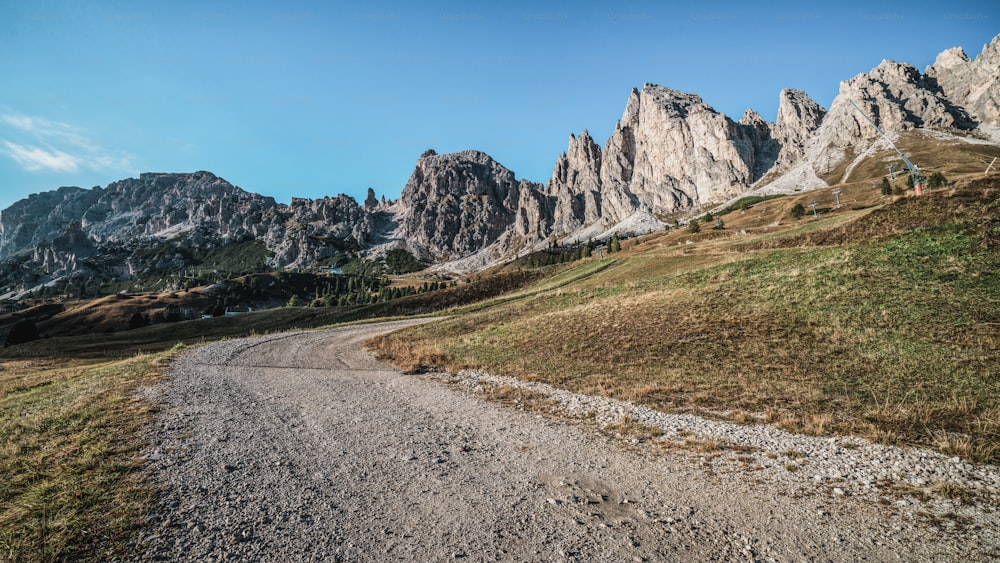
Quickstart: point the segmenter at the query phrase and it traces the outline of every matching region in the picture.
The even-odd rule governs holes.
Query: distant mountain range
[[[826,110],[799,90],[784,90],[779,94],[777,120],[770,124],[749,108],[737,122],[713,109],[698,96],[647,83],[629,94],[623,115],[602,149],[586,131],[570,136],[567,149],[556,160],[552,176],[545,185],[517,179],[515,174],[482,152],[469,151],[440,155],[430,150],[421,155],[398,201],[378,201],[372,192],[362,204],[347,196],[293,200],[288,206],[243,190],[208,172],[148,173],[93,189],[68,187],[29,196],[0,212],[0,296],[9,296],[54,279],[80,277],[119,279],[182,270],[195,264],[198,255],[231,244],[254,242],[266,248],[268,267],[293,269],[344,256],[403,247],[440,268],[470,271],[558,241],[570,243],[662,228],[667,220],[678,219],[753,191],[774,192],[813,189],[847,181],[853,169],[884,141],[849,102],[853,101],[890,135],[919,129],[972,143],[1000,144],[1000,39],[997,35],[974,60],[957,47],[944,51],[922,72],[908,64],[886,60],[870,71],[843,82],[830,108]]]

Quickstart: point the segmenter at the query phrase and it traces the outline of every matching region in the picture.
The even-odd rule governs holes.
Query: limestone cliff
[[[1000,128],[1000,34],[989,43],[985,45],[982,51],[974,60],[970,60],[959,46],[940,53],[934,63],[925,70],[926,75],[952,103],[964,108],[977,124]]]
[[[579,138],[571,135],[567,151],[559,157],[546,191],[554,199],[553,232],[559,236],[598,222],[608,226],[623,221],[637,212],[663,215],[726,199],[743,191],[770,169],[777,157],[780,145],[772,136],[772,126],[751,110],[737,123],[705,104],[699,96],[647,83],[641,91],[632,89],[624,113],[602,151],[585,130]]]
[[[375,228],[372,215],[347,196],[313,200],[296,198],[288,205],[277,204],[274,199],[247,192],[206,171],[183,174],[149,173],[88,190],[72,187],[31,195],[0,213],[0,276],[9,283],[39,279],[39,272],[50,278],[79,272],[130,275],[140,272],[175,271],[194,265],[191,257],[224,245],[257,240],[271,253],[270,266],[284,268],[304,267],[339,252],[359,250],[373,244]]]
[[[959,47],[943,51],[923,74],[911,65],[888,60],[842,83],[829,112],[798,89],[781,90],[774,124],[750,108],[736,121],[706,104],[699,96],[652,84],[630,91],[621,118],[602,147],[586,130],[569,137],[566,151],[558,156],[546,186],[524,180],[483,152],[469,151],[441,155],[429,150],[420,157],[398,201],[378,200],[370,188],[362,206],[348,196],[293,200],[288,206],[243,190],[205,171],[187,174],[147,174],[91,189],[67,187],[23,199],[0,213],[0,258],[9,272],[74,270],[88,267],[88,257],[114,246],[125,270],[185,267],[192,249],[204,250],[240,241],[259,241],[271,254],[271,267],[300,268],[342,252],[363,253],[385,243],[407,246],[421,257],[437,262],[468,260],[475,268],[557,240],[600,238],[628,224],[634,233],[659,227],[670,216],[690,214],[753,190],[788,191],[823,187],[827,181],[841,181],[883,141],[852,104],[852,100],[890,136],[918,128],[1000,141],[1000,35],[972,61]],[[847,158],[852,158],[842,179],[829,177]]]
[[[441,155],[428,150],[418,161],[414,171],[403,189],[398,217],[400,238],[420,257],[440,261],[454,260],[474,253],[494,243],[505,234],[516,234],[519,230],[526,236],[536,237],[542,234],[546,221],[547,206],[538,205],[531,211],[533,201],[538,204],[542,186],[515,178],[513,173],[482,152],[470,151]]]

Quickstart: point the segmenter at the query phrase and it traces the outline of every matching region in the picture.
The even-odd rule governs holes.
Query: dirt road
[[[367,338],[414,322],[410,321],[320,331],[291,333],[217,343],[184,352],[157,393],[164,406],[152,433],[154,444],[148,455],[151,471],[166,487],[148,531],[136,547],[140,560],[421,560],[615,561],[708,560],[986,560],[994,546],[985,546],[972,535],[940,529],[862,497],[807,495],[757,480],[752,472],[721,474],[709,471],[691,455],[644,452],[597,434],[591,427],[494,405],[459,389],[425,377],[407,376],[373,359],[362,347]]]

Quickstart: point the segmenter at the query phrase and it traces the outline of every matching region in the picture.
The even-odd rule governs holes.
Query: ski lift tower
[[[899,155],[909,170],[914,189],[915,195],[919,196],[922,192],[922,186],[925,179],[920,173],[919,168],[907,158],[904,154],[891,140],[857,104],[852,100],[848,100],[855,108],[892,147]]]

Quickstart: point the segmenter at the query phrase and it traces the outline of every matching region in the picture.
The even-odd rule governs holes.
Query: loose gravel
[[[149,433],[148,470],[164,490],[135,549],[133,560],[371,561],[468,559],[477,561],[814,560],[994,560],[1000,557],[1000,523],[997,512],[1000,478],[996,467],[975,465],[923,450],[886,447],[854,438],[823,439],[789,434],[766,425],[740,426],[687,415],[670,415],[611,399],[584,396],[533,383],[481,373],[406,375],[372,358],[362,347],[365,339],[420,321],[404,321],[318,331],[286,333],[211,344],[182,353],[164,383],[146,392],[163,406]],[[498,385],[521,387],[550,400],[543,413],[497,405],[481,398]],[[624,422],[659,429],[659,437],[647,442],[612,432]],[[707,451],[689,444],[718,443]]]

